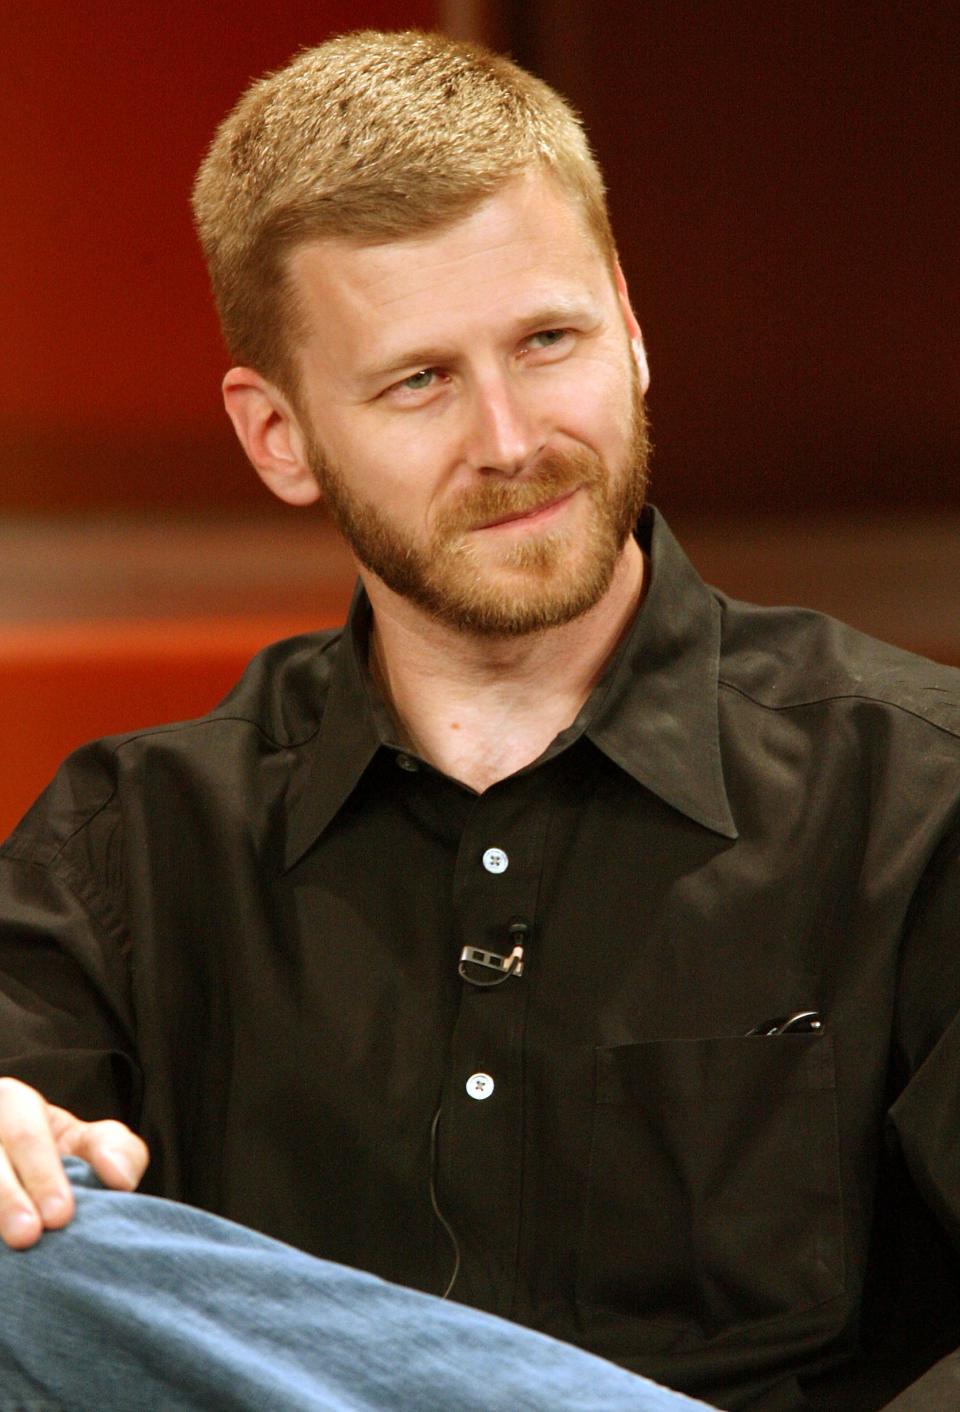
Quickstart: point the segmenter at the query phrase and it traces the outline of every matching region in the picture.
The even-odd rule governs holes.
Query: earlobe
[[[296,415],[283,395],[277,388],[252,369],[235,366],[226,374],[222,386],[225,408],[247,457],[268,489],[282,500],[291,505],[309,505],[319,498],[319,487],[307,461],[305,451],[306,443]]]
[[[631,347],[638,369],[639,383],[642,394],[646,394],[650,385],[650,375],[646,352],[642,338],[639,334],[631,340]]]

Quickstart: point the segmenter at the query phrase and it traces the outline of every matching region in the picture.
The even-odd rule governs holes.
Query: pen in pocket
[[[789,1033],[816,1033],[822,1030],[823,1024],[819,1012],[815,1010],[801,1010],[760,1023],[747,1032],[747,1036],[777,1036]]]

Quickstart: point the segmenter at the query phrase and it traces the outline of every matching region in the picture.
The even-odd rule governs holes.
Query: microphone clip
[[[524,943],[530,932],[529,924],[520,920],[514,920],[508,930],[509,939],[514,942],[512,951],[507,955],[468,945],[463,947],[459,958],[458,972],[463,979],[476,987],[488,988],[500,985],[511,976],[522,977],[524,969]],[[470,973],[467,967],[478,967],[495,974],[487,977]]]

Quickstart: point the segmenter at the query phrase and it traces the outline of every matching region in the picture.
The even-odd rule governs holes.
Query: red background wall
[[[159,504],[197,506],[247,502],[267,506],[268,498],[244,471],[221,410],[218,385],[225,363],[187,205],[192,177],[217,124],[251,78],[284,63],[296,49],[349,27],[433,27],[433,0],[286,0],[275,6],[252,0],[84,0],[34,0],[25,5],[0,0],[4,26],[0,62],[0,268],[0,509]]]
[[[664,509],[696,513],[772,511],[806,517],[834,508],[960,507],[960,307],[958,273],[960,218],[960,5],[940,0],[895,4],[880,0],[729,0],[725,4],[687,0],[524,0],[513,37],[542,74],[573,98],[586,119],[609,180],[613,217],[654,369],[650,400],[657,451],[654,497]]]
[[[23,511],[56,512],[62,540],[85,532],[82,512],[114,509],[219,512],[249,506],[261,516],[277,506],[250,474],[224,417],[218,387],[226,363],[190,218],[187,192],[216,124],[252,78],[284,63],[295,50],[344,28],[435,24],[432,0],[286,0],[272,7],[252,0],[34,0],[24,5],[0,0],[0,135],[0,516]],[[39,560],[31,571],[61,584],[63,621],[27,621],[15,585],[0,600],[0,733],[5,743],[0,783],[0,837],[14,824],[66,752],[91,736],[200,713],[216,703],[264,641],[330,621],[331,595],[272,617],[233,613],[227,592],[220,612],[194,620],[140,620],[120,589],[114,610],[118,621],[99,620],[82,582],[72,589],[58,564]],[[122,519],[117,521],[112,552],[122,563],[125,551]]]
[[[806,514],[821,508],[960,504],[960,317],[956,280],[960,7],[923,0],[911,4],[658,0],[503,0],[490,7],[504,42],[572,96],[583,111],[610,179],[613,212],[653,362],[652,408],[657,449],[656,499],[670,511],[773,510]],[[186,206],[191,177],[217,121],[249,79],[337,28],[435,22],[431,0],[263,4],[245,0],[150,0],[130,6],[115,0],[34,0],[31,5],[2,4],[0,232],[0,507],[163,506],[276,508],[243,466],[221,413],[217,386],[224,362]]]

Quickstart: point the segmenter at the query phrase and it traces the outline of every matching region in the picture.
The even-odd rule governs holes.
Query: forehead
[[[369,345],[395,328],[412,330],[414,325],[434,323],[441,338],[456,329],[494,323],[502,317],[521,317],[517,301],[534,307],[566,299],[601,298],[610,287],[610,267],[577,202],[546,175],[530,173],[513,180],[454,223],[433,231],[376,244],[324,239],[298,248],[290,257],[290,269],[309,331],[308,343],[336,336],[348,345]]]

